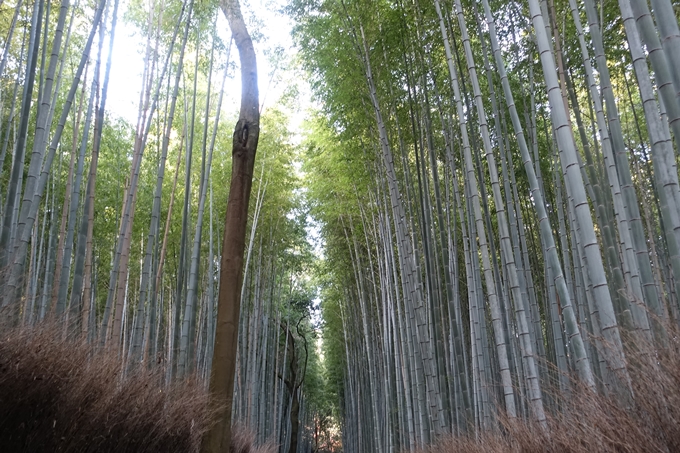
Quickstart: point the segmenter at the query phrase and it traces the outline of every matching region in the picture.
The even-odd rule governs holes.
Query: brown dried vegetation
[[[256,437],[252,430],[248,429],[246,426],[239,423],[232,425],[231,453],[278,453],[278,447],[274,442],[270,441],[261,446],[255,447],[256,443]]]
[[[43,326],[39,328],[5,330],[0,339],[0,452],[187,452],[198,451],[201,437],[214,420],[214,414],[209,409],[209,397],[201,384],[190,380],[169,387],[164,386],[159,373],[141,369],[125,374],[117,352],[97,351],[83,341],[61,340],[63,329]],[[240,453],[270,453],[272,449],[256,449],[252,447],[252,438],[247,429],[240,427],[235,436],[232,451]]]
[[[548,430],[544,431],[534,422],[504,418],[500,421],[498,430],[481,434],[477,439],[473,437],[446,437],[420,453],[446,453],[457,452],[482,453],[529,452],[579,453],[592,452],[680,452],[680,338],[678,329],[666,326],[668,343],[662,348],[655,348],[647,344],[630,341],[627,356],[634,397],[633,401],[596,395],[574,382],[570,396],[560,396],[560,409],[549,416]]]

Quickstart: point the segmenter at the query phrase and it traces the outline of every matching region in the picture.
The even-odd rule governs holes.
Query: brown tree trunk
[[[251,39],[242,16],[238,0],[221,0],[221,7],[228,21],[239,53],[241,65],[242,89],[240,113],[233,136],[232,161],[232,175],[226,215],[220,273],[220,287],[218,297],[218,311],[210,385],[210,390],[216,406],[220,408],[218,421],[203,438],[202,449],[204,453],[227,452],[231,443],[231,418],[238,331],[246,226],[254,163],[259,135],[259,104],[256,57]]]
[[[297,449],[299,426],[299,418],[300,406],[298,390],[304,380],[304,373],[298,384],[298,359],[296,354],[294,337],[288,327],[286,327],[286,341],[287,347],[290,352],[289,367],[291,375],[288,378],[283,380],[290,393],[291,397],[291,407],[290,412],[291,432],[288,453],[296,453]]]
[[[299,420],[300,405],[299,400],[297,389],[294,389],[292,394],[291,413],[290,417],[291,419],[291,438],[289,450],[289,453],[296,453],[298,444]]]

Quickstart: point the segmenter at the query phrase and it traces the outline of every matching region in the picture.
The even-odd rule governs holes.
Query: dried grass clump
[[[575,382],[570,396],[560,396],[561,409],[548,417],[548,431],[543,431],[536,422],[504,418],[499,421],[500,427],[497,431],[481,433],[477,439],[470,437],[444,437],[434,445],[424,449],[420,453],[441,453],[464,452],[468,453],[545,452],[563,453],[610,452],[680,452],[680,333],[676,327],[666,326],[666,344],[660,349],[645,343],[630,341],[627,356],[628,365],[634,398],[607,397],[594,394]]]
[[[231,453],[276,453],[278,450],[278,445],[271,441],[259,446],[255,447],[256,443],[256,437],[252,430],[251,430],[244,425],[237,422],[232,428],[232,438]]]
[[[201,437],[213,422],[214,413],[209,410],[209,396],[199,383],[188,381],[169,387],[163,386],[159,373],[141,369],[125,374],[117,353],[97,351],[82,341],[61,340],[63,329],[42,326],[38,328],[5,330],[0,339],[0,451],[5,452],[191,452],[199,450]],[[272,450],[251,450],[245,444],[247,437],[234,450],[238,452],[268,453]],[[235,438],[241,439],[244,429],[236,429]]]

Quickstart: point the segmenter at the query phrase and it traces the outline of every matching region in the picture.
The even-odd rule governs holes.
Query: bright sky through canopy
[[[242,2],[242,11],[249,27],[253,30],[253,34],[262,36],[260,40],[255,42],[255,49],[258,56],[260,99],[265,109],[277,101],[287,87],[287,82],[277,83],[277,78],[282,77],[281,68],[273,66],[267,54],[280,47],[284,53],[282,64],[288,64],[290,59],[295,53],[290,33],[292,26],[290,19],[281,12],[285,2],[281,0],[251,0]],[[122,117],[132,124],[136,124],[143,68],[143,57],[145,41],[134,25],[129,24],[122,20],[129,6],[128,0],[122,0],[115,39],[107,109],[116,116]],[[224,112],[237,111],[240,100],[240,75],[238,69],[226,82],[223,106]],[[217,34],[226,43],[230,40],[230,31],[224,15],[220,10],[217,23]],[[299,105],[302,111],[309,102],[309,88],[305,85],[299,87],[301,93]],[[290,117],[294,130],[301,123],[300,114]],[[219,73],[213,78],[214,90],[219,89]],[[216,55],[217,61],[224,61],[227,55]],[[189,58],[184,65],[192,65],[193,58]],[[232,62],[237,55],[233,47],[232,52]]]

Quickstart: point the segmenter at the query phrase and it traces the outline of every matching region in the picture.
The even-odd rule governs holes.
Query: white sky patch
[[[318,259],[325,259],[325,255],[324,252],[325,248],[325,244],[321,232],[321,224],[312,217],[308,215],[307,220],[307,225],[306,230],[307,240],[312,246],[314,253]]]
[[[293,140],[298,143],[304,116],[310,103],[311,94],[308,84],[286,69],[296,52],[290,34],[292,27],[291,19],[280,12],[286,3],[282,0],[243,0],[241,8],[252,35],[262,35],[262,39],[254,43],[257,56],[260,98],[263,111],[272,106],[279,100],[292,80],[296,82],[299,92],[295,111],[289,113],[290,128],[293,133]],[[134,26],[125,22],[124,17],[130,4],[127,0],[121,0],[113,50],[107,110],[116,116],[122,117],[132,124],[136,125],[144,64],[143,59],[146,40]],[[226,81],[223,111],[238,112],[241,90],[240,71],[238,70]],[[229,42],[231,34],[224,14],[220,10],[216,27],[218,35],[225,43]],[[272,54],[278,47],[281,51],[278,64],[274,63],[266,54]],[[213,77],[214,90],[218,90],[220,75],[216,73]],[[239,61],[236,48],[232,45],[231,60]],[[192,65],[193,60],[192,56],[185,56],[185,65]],[[107,38],[103,56],[104,62],[107,55],[108,42]],[[226,54],[215,57],[223,62],[226,58]]]
[[[137,114],[143,69],[143,44],[134,27],[121,20],[128,6],[128,1],[123,1],[119,8],[118,19],[114,40],[108,96],[106,109],[114,115],[123,118],[134,126],[137,120]],[[108,50],[108,37],[104,50],[103,60],[106,61]]]
[[[320,334],[317,340],[317,350],[323,362],[322,346],[323,344],[322,331],[322,325],[323,321],[321,309],[321,300],[318,296],[312,300],[312,304],[309,311],[310,313],[310,321],[315,330]]]

